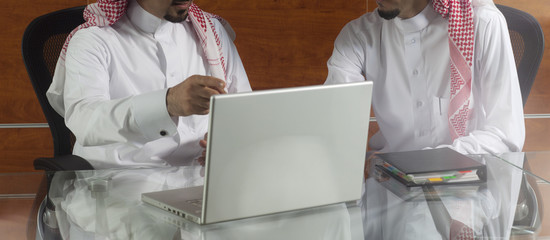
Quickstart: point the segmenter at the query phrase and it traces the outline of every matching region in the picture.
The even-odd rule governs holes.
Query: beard
[[[164,17],[164,19],[170,22],[174,23],[178,23],[182,22],[186,19],[188,15],[187,10],[182,10],[178,12],[177,15],[172,15],[166,14]]]
[[[189,8],[193,2],[193,0],[172,0],[171,6],[169,10],[167,12],[164,17],[164,19],[170,22],[177,23],[185,21],[187,19],[188,15]],[[183,6],[188,6],[184,9],[183,10]]]
[[[383,11],[377,10],[379,11],[377,11],[380,17],[385,18],[383,19],[389,20],[393,19],[399,15],[400,14],[400,10],[398,9],[393,9],[395,10]]]

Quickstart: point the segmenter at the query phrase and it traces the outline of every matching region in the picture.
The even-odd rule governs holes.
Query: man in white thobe
[[[336,40],[332,56],[328,62],[329,74],[325,84],[361,81],[374,81],[373,110],[380,129],[369,141],[370,150],[385,152],[413,150],[446,146],[463,153],[498,153],[522,150],[525,136],[522,99],[509,35],[505,19],[492,2],[474,1],[474,44],[471,91],[473,105],[465,135],[454,139],[450,136],[448,111],[451,85],[448,21],[435,11],[430,0],[379,0],[379,8],[352,21],[344,27]],[[390,12],[398,8],[403,4],[407,8],[394,18],[387,20],[380,16],[378,12]]]
[[[522,150],[525,136],[522,99],[509,35],[505,19],[490,0],[474,0],[471,6],[468,0],[377,0],[378,8],[350,22],[344,27],[335,41],[333,53],[327,64],[329,71],[326,84],[363,81],[373,81],[374,85],[372,107],[380,129],[369,141],[371,151],[388,152],[415,150],[442,147],[449,147],[466,154],[511,152]],[[371,178],[366,181],[366,192],[362,201],[368,210],[365,217],[365,232],[368,239],[436,239],[455,238],[448,232],[437,232],[432,218],[425,202],[404,202],[393,194],[370,194],[368,193],[387,193]],[[444,18],[436,5],[444,2],[453,7],[463,4],[473,10],[471,52],[459,50],[463,58],[468,60],[468,75],[455,74],[450,65],[461,65],[452,57],[458,55],[452,49],[462,45],[450,40],[456,29],[451,29],[451,17]],[[473,217],[472,209],[478,207],[475,200],[451,199],[443,200],[453,219],[457,219],[469,226],[476,236],[482,234],[483,226],[478,221],[484,217]],[[449,111],[456,88],[451,79],[458,79],[469,79],[465,93],[466,107],[469,111],[465,120],[455,128],[456,121],[451,121],[454,112]],[[371,210],[389,209],[381,214]],[[492,204],[491,197],[486,197],[487,203]],[[483,213],[489,218],[493,212]]]
[[[199,144],[207,130],[209,95],[231,92],[251,91],[247,76],[231,36],[233,32],[224,28],[224,21],[203,12],[190,1],[110,0],[101,0],[88,6],[84,15],[92,13],[84,27],[74,33],[59,62],[48,95],[51,104],[65,119],[67,125],[77,138],[73,153],[86,159],[96,168],[106,168],[126,166],[170,166],[195,164],[203,149]],[[114,19],[100,19],[114,15]],[[208,57],[208,51],[215,53]]]

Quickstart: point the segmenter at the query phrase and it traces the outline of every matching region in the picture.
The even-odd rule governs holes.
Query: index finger
[[[201,79],[200,84],[208,88],[214,89],[215,90],[219,93],[221,94],[225,94],[226,93],[224,87],[225,89],[225,81],[224,81],[221,79],[213,77],[207,76],[203,76]]]

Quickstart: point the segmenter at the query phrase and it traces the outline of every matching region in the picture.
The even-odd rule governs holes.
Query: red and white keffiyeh
[[[474,233],[473,229],[461,222],[456,220],[451,220],[450,229],[450,234],[449,239],[452,240],[474,240]]]
[[[68,36],[64,44],[60,54],[60,60],[64,61],[65,59],[66,51],[70,40],[74,35],[79,30],[94,26],[106,26],[111,25],[118,21],[124,14],[127,8],[128,2],[124,0],[100,0],[96,2],[98,3],[91,4],[87,6],[84,10],[83,16],[86,22],[80,25],[72,31]]]
[[[474,49],[474,27],[473,10],[471,0],[433,0],[434,9],[445,18],[448,18],[449,24],[448,30],[449,34],[449,38],[451,81],[451,87],[450,102],[448,114],[449,120],[449,126],[452,139],[467,135],[466,134],[468,122],[473,104],[473,100],[471,96],[473,55]]]
[[[433,0],[434,9],[445,18],[448,18],[449,24],[448,26],[449,38],[451,83],[450,102],[448,114],[450,132],[453,139],[466,135],[467,128],[473,103],[471,92],[472,80],[473,76],[472,72],[474,49],[474,18],[473,13],[472,0]],[[452,220],[450,228],[450,234],[449,238],[453,240],[470,240],[474,239],[474,234],[473,229],[461,222],[456,220]]]
[[[194,3],[189,8],[189,15],[190,19],[199,38],[201,42],[201,45],[206,56],[213,76],[225,80],[226,76],[225,61],[222,53],[221,42],[218,35],[213,26],[211,19],[213,17],[222,20],[219,16],[207,13],[198,8]]]

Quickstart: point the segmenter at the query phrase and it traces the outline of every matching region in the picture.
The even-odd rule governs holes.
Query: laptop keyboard
[[[197,207],[202,208],[202,199],[194,199],[192,200],[188,200],[186,201],[187,203]]]

